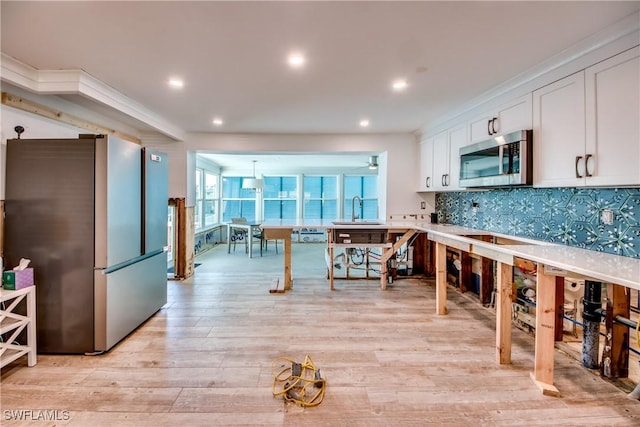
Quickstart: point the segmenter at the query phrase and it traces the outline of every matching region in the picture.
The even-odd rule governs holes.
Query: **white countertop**
[[[434,224],[424,221],[390,221],[378,220],[376,225],[365,222],[346,225],[335,225],[333,220],[299,220],[283,220],[267,221],[262,224],[262,228],[307,228],[330,229],[338,228],[399,229],[414,229],[431,234],[432,240],[447,239],[453,243],[485,256],[494,254],[499,261],[501,256],[521,258],[537,262],[605,282],[612,283],[640,290],[640,259],[616,255],[542,241],[453,225]],[[475,235],[490,235],[518,241],[520,244],[512,244],[499,245],[467,237]]]

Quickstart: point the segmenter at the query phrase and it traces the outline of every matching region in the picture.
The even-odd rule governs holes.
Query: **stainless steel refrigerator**
[[[37,349],[43,353],[89,353],[107,351],[162,307],[167,301],[167,268],[168,162],[165,154],[142,148],[138,145],[109,136],[82,135],[77,139],[16,139],[7,141],[5,193],[5,267],[16,266],[20,258],[29,258],[35,274],[37,310]]]

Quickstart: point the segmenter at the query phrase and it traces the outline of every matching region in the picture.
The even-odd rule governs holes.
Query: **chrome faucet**
[[[352,198],[352,214],[351,221],[354,222],[358,219],[358,216],[355,211],[355,200],[358,199],[359,203],[359,207],[362,208],[362,199],[358,196],[357,195]]]

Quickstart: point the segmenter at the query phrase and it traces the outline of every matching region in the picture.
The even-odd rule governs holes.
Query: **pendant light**
[[[263,189],[264,183],[263,179],[256,178],[256,160],[253,160],[253,178],[244,178],[242,184],[242,189],[250,189],[259,192]]]

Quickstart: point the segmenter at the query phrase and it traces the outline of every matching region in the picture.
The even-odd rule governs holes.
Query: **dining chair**
[[[236,248],[236,244],[238,240],[244,240],[245,244],[245,253],[248,253],[248,234],[246,229],[233,227],[233,224],[247,224],[247,220],[243,217],[237,218],[231,218],[231,225],[228,226],[231,228],[231,238],[233,242],[234,248],[234,253]]]

